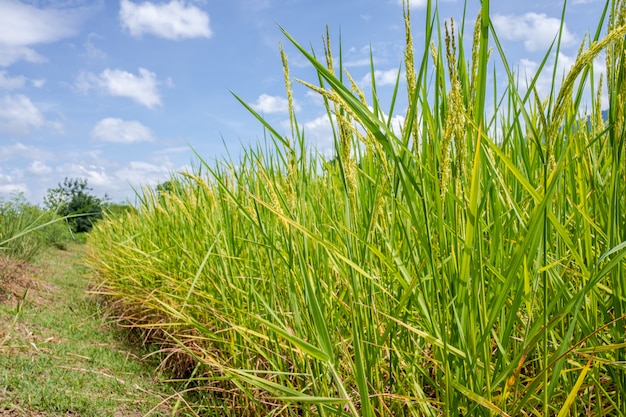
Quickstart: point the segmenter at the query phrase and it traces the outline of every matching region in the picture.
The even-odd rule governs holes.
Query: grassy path
[[[0,266],[0,416],[118,416],[171,415],[176,399],[172,397],[172,388],[158,383],[153,371],[156,364],[140,360],[138,350],[125,343],[122,334],[107,324],[99,307],[87,294],[88,280],[81,272],[81,267],[77,263],[82,255],[83,248],[78,244],[65,251],[50,249],[37,264],[39,271],[29,266],[3,262]]]

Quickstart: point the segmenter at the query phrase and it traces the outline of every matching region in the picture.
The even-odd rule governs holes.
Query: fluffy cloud
[[[115,176],[122,182],[128,183],[138,187],[142,185],[149,185],[153,186],[167,179],[174,170],[174,167],[169,160],[166,160],[162,163],[156,164],[143,161],[131,161],[129,164],[115,172]]]
[[[0,175],[0,195],[5,195],[9,197],[14,194],[21,193],[28,194],[28,188],[26,184],[22,182],[13,182],[10,177],[5,178]]]
[[[27,172],[33,175],[38,176],[47,176],[53,171],[52,168],[45,164],[45,162],[38,160],[34,160],[27,169]]]
[[[54,42],[75,35],[84,18],[86,10],[79,8],[70,9],[50,8],[40,8],[13,0],[2,0],[0,4],[0,55],[0,66],[8,66],[22,59],[31,62],[40,62],[46,60],[31,47],[34,45]]]
[[[398,114],[391,118],[391,122],[390,125],[393,132],[399,137],[401,136],[403,127],[404,127],[405,121],[405,116]]]
[[[495,15],[492,19],[495,28],[500,37],[510,40],[519,41],[523,41],[525,49],[532,52],[547,49],[554,40],[558,33],[561,26],[561,21],[555,18],[549,17],[542,13],[540,14],[531,12],[520,16],[512,15]],[[575,38],[564,23],[562,37],[562,44],[566,46],[571,45],[575,42]]]
[[[93,32],[88,35],[87,39],[83,45],[85,49],[86,56],[92,59],[99,60],[104,60],[107,58],[107,54],[103,51],[96,47],[94,40],[104,39],[103,37]]]
[[[145,34],[150,34],[168,39],[177,40],[185,38],[205,37],[209,38],[212,34],[209,24],[209,16],[199,8],[180,0],[173,0],[165,4],[157,4],[147,1],[137,4],[127,0],[121,0],[119,16],[123,28],[127,29],[132,36],[139,37]]]
[[[15,95],[6,95],[0,99],[0,132],[4,132],[19,135],[27,135],[32,127],[41,127],[45,122],[45,118],[39,109],[33,104],[29,98],[20,94]]]
[[[149,128],[137,121],[128,121],[117,118],[106,118],[99,121],[93,129],[91,134],[94,139],[108,142],[123,143],[130,143],[152,141],[153,137],[152,133]]]
[[[15,89],[22,88],[26,82],[26,78],[23,76],[11,77],[7,75],[6,71],[0,71],[0,89]]]
[[[0,161],[8,160],[12,160],[18,158],[24,158],[39,159],[43,160],[47,159],[51,157],[50,153],[42,149],[27,145],[20,142],[15,143],[10,145],[0,146]]]
[[[288,113],[288,102],[287,98],[278,96],[273,96],[263,93],[258,98],[255,103],[252,104],[251,107],[258,112],[267,114],[278,113]],[[294,108],[296,111],[300,110],[299,104],[294,103]]]
[[[56,166],[55,170],[59,177],[80,178],[87,180],[89,186],[96,188],[102,188],[106,189],[112,186],[114,182],[113,180],[106,171],[106,167],[95,164],[87,164],[76,162],[71,162]],[[99,193],[99,190],[94,190]]]
[[[428,5],[428,0],[404,0],[408,5],[409,3],[411,8],[424,8]],[[441,0],[444,2],[453,3],[457,1],[458,0]],[[403,0],[395,0],[397,4],[401,5],[403,4]]]
[[[377,87],[386,86],[394,86],[396,83],[398,75],[398,69],[391,69],[386,71],[378,70],[374,70],[374,76]],[[360,85],[363,86],[371,86],[371,80],[372,76],[370,72],[362,79]]]
[[[331,122],[328,115],[325,114],[304,123],[304,130],[307,138],[313,145],[315,149],[327,158],[331,157],[335,153],[333,130]]]
[[[410,1],[408,0],[396,0],[397,5],[398,4],[402,6],[403,2],[408,3],[410,2],[410,7],[421,8],[426,7],[428,0],[414,0]]]
[[[153,108],[161,104],[160,96],[157,87],[159,83],[156,78],[156,74],[143,68],[139,68],[139,74],[137,75],[118,69],[105,69],[101,74],[85,73],[81,74],[76,84],[79,89],[86,92],[93,87],[113,96],[126,97],[131,99],[149,108]]]

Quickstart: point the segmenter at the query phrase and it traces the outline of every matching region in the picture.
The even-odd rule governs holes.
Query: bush
[[[0,249],[2,254],[24,260],[31,260],[41,249],[50,244],[60,245],[69,235],[64,236],[62,229],[64,225],[55,214],[44,210],[27,202],[23,194],[18,194],[9,201],[0,200]]]

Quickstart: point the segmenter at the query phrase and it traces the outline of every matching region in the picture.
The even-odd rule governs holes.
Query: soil
[[[26,262],[4,257],[0,257],[0,303],[14,307],[18,305],[20,301],[24,299],[27,293],[29,300],[39,305],[46,298],[44,294],[54,290],[54,286],[41,280],[42,270]]]

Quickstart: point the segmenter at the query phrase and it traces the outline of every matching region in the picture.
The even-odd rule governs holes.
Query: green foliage
[[[62,248],[72,239],[67,226],[58,215],[31,204],[27,201],[23,194],[18,194],[8,201],[0,200],[0,254],[26,260],[31,260],[44,248],[50,245]]]
[[[91,193],[92,189],[88,187],[86,179],[70,179],[66,177],[62,185],[60,182],[58,187],[53,189],[48,189],[47,194],[44,198],[44,203],[49,209],[54,210],[61,216],[65,217],[73,232],[78,233],[90,232],[95,222],[103,217],[103,200]]]
[[[246,409],[250,415],[353,415],[473,416],[562,415],[624,416],[626,408],[625,329],[626,225],[624,182],[624,71],[625,1],[606,1],[609,33],[600,39],[602,21],[562,83],[540,98],[534,88],[551,54],[560,52],[558,39],[528,86],[519,86],[490,23],[488,1],[483,1],[483,14],[476,22],[472,53],[465,53],[463,39],[452,29],[436,31],[437,14],[428,1],[421,61],[414,64],[408,10],[406,69],[409,104],[401,131],[391,126],[400,80],[389,106],[382,108],[373,77],[370,98],[344,78],[345,68],[335,66],[328,38],[324,46],[325,62],[284,33],[318,73],[319,85],[304,83],[324,98],[335,135],[336,158],[329,164],[306,148],[301,127],[291,111],[292,137],[284,136],[243,101],[275,141],[264,149],[249,149],[240,160],[213,167],[203,162],[202,169],[171,180],[173,192],[145,191],[137,212],[97,226],[89,242],[89,263],[102,280],[104,292],[121,300],[127,307],[126,323],[165,332],[199,364],[196,382],[219,395],[229,392],[223,406],[230,410]],[[600,82],[593,74],[593,59],[606,50],[610,73],[608,125],[603,122],[599,93],[591,106],[592,115],[581,112],[586,87],[598,90]],[[504,73],[492,73],[487,61],[491,41],[495,44]]]
[[[170,193],[174,191],[174,180],[168,180],[158,184],[155,189],[159,195],[164,195],[168,193]]]

